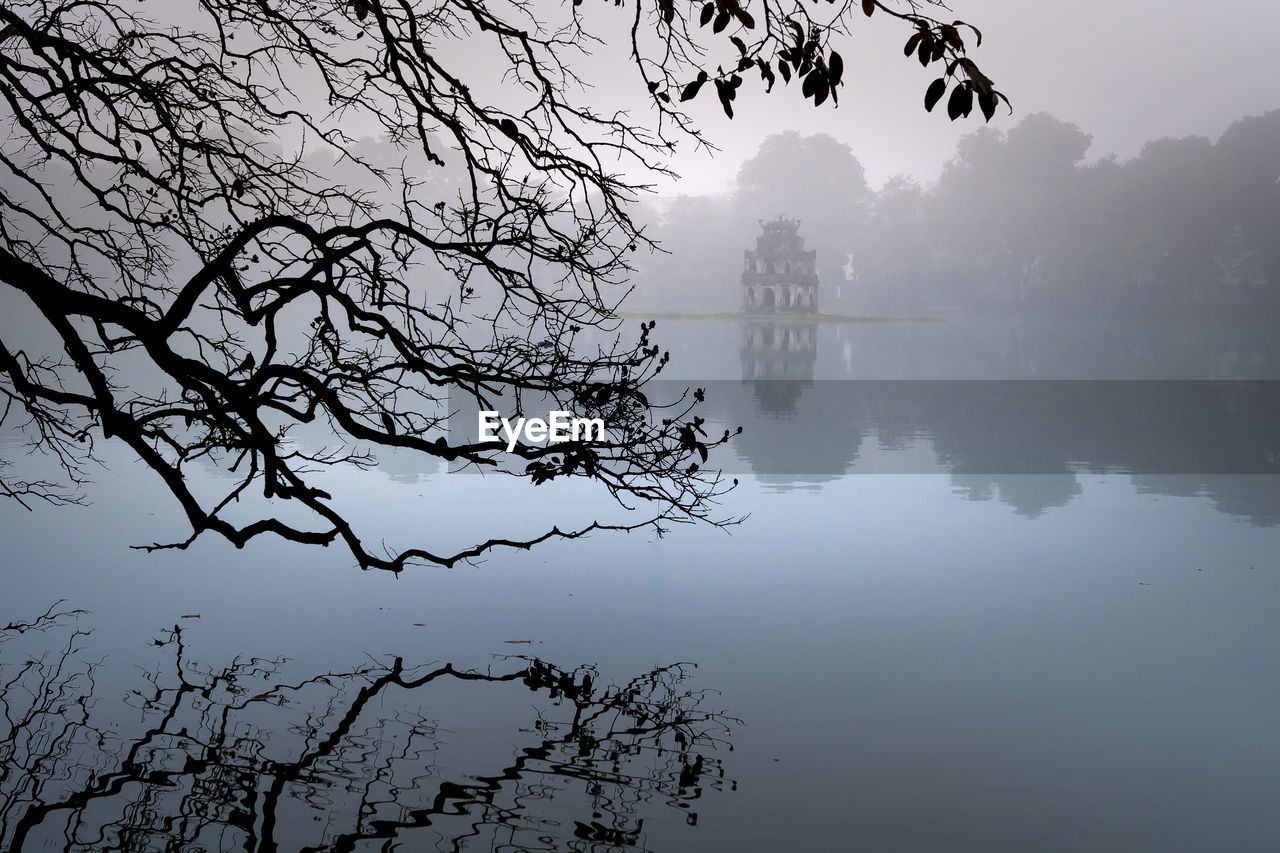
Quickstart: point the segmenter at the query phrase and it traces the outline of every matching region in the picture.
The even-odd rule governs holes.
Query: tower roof
[[[801,219],[790,219],[779,213],[777,218],[770,220],[759,219],[758,221],[762,228],[766,233],[771,232],[796,233],[801,222]]]

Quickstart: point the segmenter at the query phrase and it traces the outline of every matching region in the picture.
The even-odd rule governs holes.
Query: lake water
[[[128,547],[182,535],[181,519],[140,464],[111,452],[84,508],[0,507],[5,549],[0,625],[38,621],[36,629],[0,631],[0,848],[6,850],[394,850],[1274,850],[1280,831],[1274,803],[1280,788],[1280,475],[1280,421],[1268,420],[1280,371],[1271,339],[1206,330],[1140,334],[1104,329],[1086,339],[1052,327],[990,329],[958,322],[770,326],[708,321],[659,323],[678,377],[708,388],[711,416],[748,427],[720,462],[741,484],[723,499],[725,515],[750,515],[731,530],[681,525],[666,535],[605,535],[494,555],[477,566],[362,574],[342,551],[259,541],[240,551],[210,536],[186,550],[144,554]],[[451,473],[392,455],[375,471],[334,473],[328,480],[372,536],[446,546],[589,519],[602,495],[579,482],[530,487],[504,478]]]

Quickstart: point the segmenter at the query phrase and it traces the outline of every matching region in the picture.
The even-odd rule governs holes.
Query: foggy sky
[[[929,6],[924,11],[942,20],[960,19],[980,27],[985,40],[970,53],[1014,105],[1012,116],[1002,105],[991,125],[1008,130],[1028,115],[1044,111],[1093,135],[1088,161],[1114,154],[1123,160],[1137,155],[1145,142],[1168,136],[1203,135],[1215,140],[1234,120],[1280,108],[1280,96],[1267,34],[1280,31],[1280,1],[1244,0],[1214,6],[1182,0],[947,0],[951,11]],[[829,101],[819,108],[801,98],[797,82],[765,96],[758,74],[747,71],[732,122],[724,116],[716,99],[708,94],[686,105],[719,152],[713,156],[684,142],[671,162],[680,180],[656,179],[655,188],[663,195],[714,193],[728,189],[742,162],[754,155],[767,135],[787,130],[829,134],[852,147],[874,189],[899,172],[930,183],[954,154],[957,139],[983,126],[979,114],[950,123],[941,104],[932,115],[923,110],[924,89],[941,71],[936,65],[926,69],[901,52],[912,28],[883,14],[867,19],[859,13],[851,17],[853,34],[835,44],[847,66],[838,108]],[[581,94],[589,104],[629,109],[637,122],[651,122],[654,115],[627,55],[631,4],[589,3],[580,7],[585,23],[602,42],[584,46],[591,54],[564,53],[591,91]],[[457,33],[439,33],[432,41],[437,53],[465,72],[474,89],[501,102],[503,65],[476,53],[480,41]],[[543,22],[562,19],[566,5],[558,0],[534,0],[529,11]],[[175,21],[190,20],[190,6],[162,10]],[[305,92],[294,91],[304,104],[311,104]]]
[[[953,17],[976,24],[983,31],[984,43],[972,56],[1014,104],[1012,117],[1003,106],[991,124],[1007,130],[1031,113],[1047,112],[1093,135],[1089,161],[1113,154],[1124,160],[1136,155],[1146,141],[1169,136],[1204,135],[1214,140],[1233,120],[1280,107],[1280,94],[1265,33],[1280,31],[1280,4],[1272,0],[1244,0],[1215,6],[1178,0],[1081,0],[1069,3],[1036,0],[950,0]],[[831,134],[849,145],[865,167],[873,188],[899,172],[930,182],[953,155],[956,139],[982,126],[980,117],[949,123],[941,106],[931,115],[922,109],[923,92],[938,72],[903,56],[901,48],[911,31],[900,21],[857,18],[854,36],[841,51],[847,67],[839,108],[815,108],[792,91],[761,97],[754,90],[740,93],[736,119],[726,120],[714,99],[699,99],[692,110],[723,152],[713,158],[686,150],[674,162],[683,180],[660,187],[663,194],[716,192],[727,188],[739,166],[769,134],[785,130]]]

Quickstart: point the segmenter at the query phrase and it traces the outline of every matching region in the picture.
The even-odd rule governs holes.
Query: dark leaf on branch
[[[957,85],[953,90],[948,101],[948,116],[953,121],[960,117],[969,115],[973,105],[973,93],[971,88],[962,83]]]
[[[825,90],[827,87],[827,81],[826,74],[819,68],[815,68],[805,76],[802,86],[802,93],[806,98],[813,97],[817,97],[821,91],[823,93],[821,97],[825,99]]]
[[[931,112],[934,107],[946,92],[947,85],[945,78],[940,77],[934,80],[929,86],[925,96],[924,104],[926,110]]]
[[[993,90],[986,89],[978,91],[978,103],[985,120],[990,121],[994,115],[997,104],[997,97]]]
[[[718,96],[726,115],[731,119],[733,118],[733,111],[732,102],[736,95],[735,87],[729,82],[718,79],[715,79],[715,84]]]
[[[917,52],[918,58],[922,66],[926,67],[932,60],[934,42],[931,36],[926,34],[921,40]]]
[[[844,67],[843,60],[839,53],[833,51],[828,62],[828,76],[833,87],[839,85],[842,78]]]
[[[700,71],[696,80],[686,86],[683,91],[680,98],[681,102],[690,100],[696,96],[702,86],[708,78],[706,71]]]
[[[956,27],[966,26],[974,32],[976,37],[976,46],[980,47],[982,42],[982,33],[978,28],[966,22],[957,20],[953,22],[953,26]]]
[[[762,59],[757,59],[756,61],[760,71],[762,79],[767,83],[766,93],[771,92],[772,88],[776,81],[776,78],[770,65]]]
[[[992,87],[992,83],[990,79],[986,77],[972,60],[967,57],[961,57],[954,64],[963,69],[974,87],[979,91],[991,91]]]

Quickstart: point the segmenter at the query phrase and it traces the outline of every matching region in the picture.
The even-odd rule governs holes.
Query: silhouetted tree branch
[[[410,0],[207,0],[157,11],[109,1],[22,0],[0,4],[0,283],[34,342],[0,339],[0,387],[6,414],[79,485],[99,437],[120,439],[159,476],[184,511],[192,533],[180,541],[146,547],[185,547],[206,531],[241,545],[267,532],[304,544],[344,543],[362,567],[400,571],[409,561],[451,565],[501,546],[524,548],[548,539],[694,520],[727,523],[712,513],[727,484],[703,467],[708,452],[730,436],[704,436],[687,400],[650,401],[640,389],[667,361],[645,326],[636,341],[620,334],[616,315],[632,253],[648,241],[627,210],[679,138],[704,141],[680,106],[709,79],[730,115],[741,72],[753,65],[772,89],[775,69],[817,104],[837,97],[843,63],[828,43],[875,9],[910,22],[921,63],[943,62],[965,115],[976,95],[988,117],[995,90],[965,55],[966,28],[925,17],[920,4],[846,3],[815,12],[802,3],[635,3],[630,13],[630,59],[655,110],[648,122],[591,104],[574,66],[599,41],[586,22],[623,14],[610,8],[455,0],[430,6]],[[609,425],[610,441],[516,446],[512,453],[534,484],[562,476],[592,477],[638,516],[516,540],[496,538],[453,552],[370,549],[312,475],[319,466],[373,464],[373,448],[401,448],[459,464],[496,466],[496,445],[442,433],[452,394],[488,407],[499,397],[532,396]],[[318,420],[346,439],[339,450],[308,452],[289,441],[290,427]],[[215,463],[238,478],[224,495],[198,495],[186,473],[196,460]],[[12,481],[0,493],[62,501],[75,499],[48,482]],[[387,163],[356,137],[379,131],[401,159]],[[305,507],[311,522],[280,520],[279,501]],[[726,46],[734,56],[729,72],[709,65]]]

